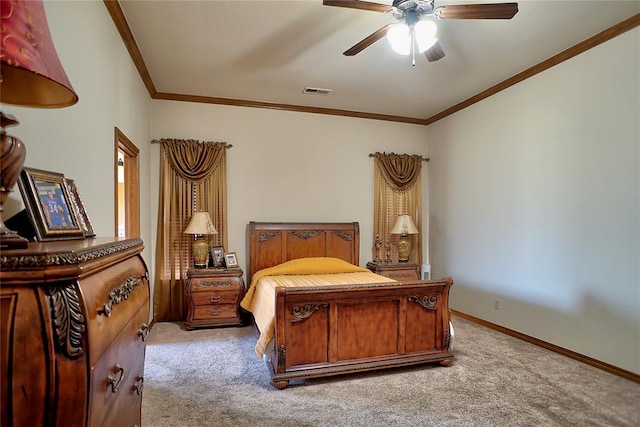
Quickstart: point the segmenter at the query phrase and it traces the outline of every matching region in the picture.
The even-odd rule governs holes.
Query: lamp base
[[[21,248],[26,248],[28,245],[28,240],[21,237],[15,232],[7,228],[1,218],[3,210],[4,203],[10,194],[20,175],[26,156],[26,148],[20,140],[11,136],[6,133],[5,128],[19,123],[17,119],[12,115],[4,113],[0,111],[0,122],[1,126],[0,141],[0,247],[4,249]]]
[[[409,257],[411,252],[411,239],[406,235],[401,235],[397,243],[398,263],[405,263],[409,261]]]
[[[204,240],[195,240],[192,244],[192,253],[194,260],[194,264],[195,268],[207,268],[208,264],[209,252],[209,245],[208,241]]]
[[[0,232],[0,249],[24,249],[28,247],[28,240],[20,236],[16,233],[10,230]],[[3,224],[0,225],[6,229]]]

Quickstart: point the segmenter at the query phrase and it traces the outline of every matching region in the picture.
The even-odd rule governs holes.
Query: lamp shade
[[[408,235],[409,234],[418,234],[419,232],[412,219],[410,215],[406,214],[401,214],[398,218],[394,226],[390,232],[392,234]]]
[[[73,105],[78,101],[78,97],[71,85],[59,59],[52,40],[47,22],[42,0],[0,0],[1,29],[0,60],[1,69],[0,88],[0,102],[21,106],[41,108],[58,108]]]
[[[210,216],[208,212],[194,212],[190,222],[184,231],[185,234],[206,235],[216,234],[218,233],[213,224],[211,220]]]

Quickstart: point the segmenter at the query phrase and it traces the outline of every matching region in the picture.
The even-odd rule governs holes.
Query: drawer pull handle
[[[209,299],[210,302],[212,303],[216,303],[220,302],[221,298],[220,296],[211,296]]]
[[[143,276],[130,276],[119,286],[111,291],[108,296],[108,300],[101,308],[97,310],[97,314],[107,316],[105,317],[110,317],[113,307],[129,299],[130,294],[141,285],[143,279],[148,279],[148,273]]]
[[[147,336],[149,332],[149,325],[145,323],[143,323],[138,331],[138,334],[141,338],[143,342],[145,341]]]
[[[136,384],[133,386],[135,390],[138,395],[141,395],[143,390],[144,384],[144,379],[142,375],[138,375],[136,378]]]
[[[220,310],[213,310],[209,312],[212,317],[216,317],[220,315],[222,311]]]
[[[121,365],[117,364],[115,366],[116,371],[115,375],[109,375],[108,378],[108,384],[109,386],[110,384],[112,393],[116,393],[118,391],[119,387],[121,384],[124,377],[124,369]]]

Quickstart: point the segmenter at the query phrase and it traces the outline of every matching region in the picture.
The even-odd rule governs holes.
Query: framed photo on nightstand
[[[237,260],[237,256],[235,252],[231,252],[225,254],[224,258],[227,268],[237,268],[239,265]]]
[[[225,268],[225,254],[223,246],[215,246],[211,247],[210,251],[212,262],[212,268]]]

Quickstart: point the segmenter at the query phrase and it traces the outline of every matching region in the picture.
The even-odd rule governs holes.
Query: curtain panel
[[[373,242],[379,237],[383,244],[379,255],[384,261],[388,256],[394,261],[398,260],[397,247],[398,236],[390,233],[399,215],[408,213],[412,218],[418,230],[422,234],[422,206],[421,173],[423,157],[418,155],[387,153],[376,153],[370,156],[374,158],[374,219]],[[419,234],[411,235],[411,246],[410,261],[422,265],[422,240]],[[372,249],[372,259],[375,259],[375,249]]]
[[[156,246],[156,263],[153,312],[155,321],[182,321],[186,313],[182,280],[186,280],[186,273],[192,262],[191,250],[192,236],[183,233],[194,211],[208,211],[218,234],[209,237],[211,246],[227,246],[227,234],[226,149],[232,146],[222,142],[202,142],[195,140],[169,139],[153,140],[161,145],[157,239]]]

